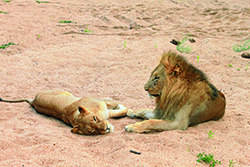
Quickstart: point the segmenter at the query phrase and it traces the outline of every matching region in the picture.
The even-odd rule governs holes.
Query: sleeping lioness
[[[5,102],[15,103],[22,102],[27,102],[39,113],[54,117],[65,122],[66,123],[72,125],[72,129],[71,132],[79,134],[104,134],[113,131],[113,126],[107,121],[108,117],[117,117],[126,116],[127,108],[122,105],[112,100],[108,99],[102,99],[86,97],[84,98],[78,98],[67,92],[59,90],[47,90],[49,91],[44,91],[37,94],[34,99],[24,99],[12,100],[0,99],[0,101]]]

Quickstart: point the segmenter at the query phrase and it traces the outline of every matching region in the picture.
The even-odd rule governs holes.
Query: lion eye
[[[92,129],[91,128],[90,133],[92,133],[96,130],[94,129]]]
[[[96,123],[97,119],[96,116],[93,116],[93,119]]]
[[[154,77],[153,81],[154,79],[154,81],[159,79],[159,77]]]

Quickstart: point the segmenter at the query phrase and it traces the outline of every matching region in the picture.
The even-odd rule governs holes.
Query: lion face
[[[92,135],[99,134],[105,134],[113,131],[113,127],[109,122],[105,120],[101,120],[97,115],[89,111],[84,108],[79,106],[79,108],[80,114],[76,117],[75,124],[72,129],[71,132],[78,134]]]
[[[164,86],[166,81],[166,77],[165,68],[163,64],[159,64],[153,71],[149,79],[145,85],[144,88],[148,93],[151,98],[153,97],[157,97],[161,95],[162,94],[162,90]]]

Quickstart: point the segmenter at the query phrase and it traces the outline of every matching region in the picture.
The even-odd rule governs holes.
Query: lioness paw
[[[122,110],[127,110],[127,109],[124,105],[120,104],[118,104],[117,107],[117,109]]]

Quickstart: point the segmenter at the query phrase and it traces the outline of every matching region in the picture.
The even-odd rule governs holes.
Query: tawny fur
[[[123,105],[109,99],[102,99],[86,97],[84,98],[78,98],[72,95],[71,93],[59,90],[47,90],[49,91],[44,91],[37,94],[34,99],[28,99],[8,100],[0,98],[0,101],[5,102],[13,103],[26,102],[30,104],[38,113],[43,114],[54,117],[72,126],[71,132],[79,134],[104,134],[113,131],[113,126],[106,120],[110,117],[117,117],[126,116],[127,110]]]
[[[151,97],[155,97],[156,106],[154,110],[145,109],[137,111],[129,110],[127,115],[131,117],[141,117],[149,120],[126,126],[125,130],[129,132],[148,132],[153,130],[160,131],[180,129],[185,130],[190,126],[211,120],[218,120],[224,116],[226,103],[225,97],[223,93],[217,90],[217,88],[212,84],[210,82],[204,73],[186,61],[184,57],[173,52],[170,51],[163,54],[159,64],[152,72],[149,80],[145,85],[145,89]]]

